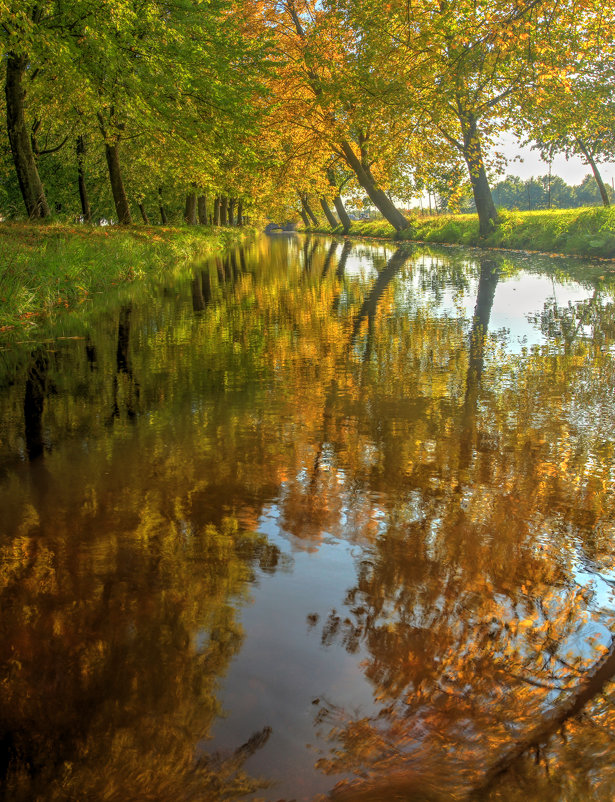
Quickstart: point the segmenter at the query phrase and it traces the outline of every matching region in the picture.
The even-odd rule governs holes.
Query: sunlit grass
[[[0,333],[31,326],[40,319],[87,302],[93,294],[144,276],[163,272],[178,264],[221,248],[228,240],[242,236],[237,229],[139,227],[135,229],[56,224],[42,226],[25,223],[0,224]]]
[[[600,207],[578,209],[527,211],[500,211],[500,224],[490,235],[483,239],[479,238],[478,219],[474,214],[425,216],[411,216],[409,227],[396,237],[393,227],[384,220],[360,221],[353,222],[349,234],[357,236],[406,239],[417,241],[528,250],[588,257],[615,258],[615,210]],[[318,230],[332,231],[326,226]]]

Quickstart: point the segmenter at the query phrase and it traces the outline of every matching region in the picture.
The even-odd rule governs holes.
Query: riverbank
[[[410,226],[398,235],[389,223],[383,220],[353,222],[347,236],[378,238],[423,242],[533,251],[583,257],[615,259],[615,209],[599,207],[559,210],[545,210],[529,212],[507,211],[500,212],[501,222],[497,229],[486,238],[479,238],[478,217],[472,214],[458,215],[418,216],[410,218]],[[334,230],[327,226],[317,226],[305,230],[323,233],[343,233],[341,225]]]
[[[62,224],[36,225],[29,223],[0,224],[0,333],[30,327],[62,310],[68,310],[90,300],[93,294],[103,292],[111,287],[165,271],[176,265],[222,249],[228,244],[245,237],[246,229],[198,227],[173,228],[144,226],[130,228],[100,227],[82,225],[70,226]]]

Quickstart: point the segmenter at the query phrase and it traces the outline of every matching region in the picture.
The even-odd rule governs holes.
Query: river
[[[612,799],[615,795],[615,709],[610,667],[615,619],[615,267],[523,254],[275,235],[262,238],[159,280],[118,289],[40,333],[0,349],[0,782],[5,800],[293,800]]]

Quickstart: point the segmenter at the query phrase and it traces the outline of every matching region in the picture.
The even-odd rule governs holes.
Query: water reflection
[[[42,455],[44,450],[44,443],[42,422],[44,403],[47,392],[47,381],[48,361],[47,356],[42,349],[36,349],[32,354],[31,363],[28,368],[25,386],[23,409],[26,451],[29,459],[34,460]]]
[[[123,405],[129,420],[134,420],[137,414],[137,406],[139,398],[139,385],[134,377],[129,354],[129,349],[131,325],[132,305],[128,304],[120,307],[118,326],[116,358],[116,371],[113,378],[113,409],[111,415],[111,419],[120,417],[120,386],[122,386]]]
[[[467,468],[472,457],[472,453],[476,446],[476,438],[475,423],[480,384],[484,367],[484,352],[490,317],[499,276],[497,264],[493,259],[485,258],[480,261],[480,270],[476,300],[469,340],[469,352],[465,394],[462,418],[462,431],[460,441],[460,467]]]
[[[209,272],[204,270],[200,270],[192,281],[191,285],[192,289],[193,312],[202,312],[210,301],[212,297],[211,282]]]
[[[2,535],[0,545],[2,781],[5,799],[295,799],[312,799],[319,793],[338,799],[566,798],[611,799],[614,791],[611,701],[614,558],[615,415],[612,350],[615,318],[612,283],[567,264],[531,263],[512,257],[279,236],[213,258],[167,286],[144,288],[76,325],[75,340],[59,339],[12,353],[0,382]],[[510,299],[528,285],[527,291],[519,314]]]

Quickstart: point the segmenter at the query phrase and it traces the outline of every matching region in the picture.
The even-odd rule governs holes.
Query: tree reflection
[[[194,312],[202,312],[210,302],[212,297],[211,280],[210,275],[208,270],[200,270],[197,275],[193,278],[191,285],[192,297],[192,306]]]
[[[490,259],[481,259],[480,264],[480,272],[477,295],[469,341],[469,349],[465,396],[462,417],[462,431],[460,447],[460,468],[468,467],[471,457],[472,451],[475,446],[476,434],[474,424],[481,380],[484,367],[484,360],[485,340],[487,335],[490,317],[499,276],[497,263]]]
[[[359,334],[364,321],[367,320],[368,326],[366,345],[363,356],[363,361],[368,361],[371,355],[371,349],[374,332],[374,321],[379,303],[384,293],[397,273],[408,260],[410,253],[405,249],[398,249],[390,258],[385,266],[378,274],[377,278],[362,304],[353,322],[352,332],[349,345],[352,349]]]
[[[324,263],[321,275],[321,280],[325,279],[328,273],[329,269],[337,248],[337,243],[334,239],[330,244]]]
[[[120,417],[121,395],[128,419],[133,420],[137,414],[137,407],[140,391],[139,385],[134,376],[129,351],[131,326],[132,308],[131,303],[121,307],[119,314],[117,339],[116,360],[116,370],[113,381],[113,407],[110,420]]]
[[[237,616],[252,581],[286,567],[288,559],[258,531],[264,517],[270,516],[294,547],[315,550],[332,537],[355,544],[356,574],[341,604],[320,620],[318,648],[340,644],[359,661],[373,691],[377,715],[354,715],[330,700],[320,709],[316,726],[331,743],[318,764],[322,772],[346,771],[366,780],[331,792],[340,799],[454,798],[463,794],[546,799],[609,793],[611,788],[611,591],[614,539],[612,409],[612,333],[606,297],[569,312],[574,319],[563,334],[547,308],[544,345],[515,355],[489,327],[495,295],[509,267],[498,256],[456,256],[362,248],[381,271],[346,270],[352,245],[278,237],[210,261],[159,298],[124,301],[83,344],[62,348],[48,363],[34,355],[0,403],[7,418],[6,448],[16,448],[29,409],[28,453],[42,444],[42,411],[56,449],[48,456],[49,490],[43,498],[13,472],[0,489],[6,536],[1,544],[0,599],[2,606],[2,731],[6,798],[231,799],[256,786],[241,765],[266,744],[275,721],[259,721],[245,742],[223,755],[205,752],[205,740],[218,713],[216,685],[243,643]],[[52,381],[59,393],[45,396]]]
[[[4,668],[1,700],[2,786],[7,800],[80,798],[97,799],[192,799],[203,793],[210,799],[225,799],[257,787],[240,769],[246,758],[266,742],[267,729],[228,758],[202,755],[195,763],[194,750],[220,711],[215,696],[216,682],[241,644],[242,632],[235,620],[233,598],[241,595],[255,561],[274,566],[278,559],[264,539],[239,530],[234,520],[225,518],[220,527],[164,513],[161,496],[150,491],[140,506],[136,528],[121,535],[109,525],[115,516],[103,497],[74,520],[64,520],[62,538],[32,512],[21,537],[2,549],[1,601],[4,612],[1,662]],[[125,493],[120,506],[135,514],[140,496]],[[94,549],[81,534],[85,525],[99,533]]]
[[[494,393],[493,378],[488,389],[482,389],[487,328],[498,279],[497,264],[482,260],[468,347],[465,388],[460,407],[460,425],[453,430],[445,429],[443,449],[435,442],[429,450],[440,456],[431,473],[413,471],[409,498],[393,496],[382,510],[379,534],[357,563],[357,584],[347,591],[346,612],[332,611],[322,631],[322,643],[342,642],[348,651],[364,650],[368,656],[363,666],[381,708],[378,716],[357,719],[330,703],[321,709],[316,721],[333,743],[330,753],[317,764],[327,773],[352,771],[370,780],[340,785],[330,796],[342,800],[483,798],[501,798],[498,782],[504,780],[507,799],[517,799],[513,774],[519,784],[519,798],[558,799],[574,778],[575,794],[595,784],[596,764],[602,771],[599,798],[609,798],[615,778],[610,770],[611,705],[601,702],[615,671],[615,658],[609,644],[614,622],[612,613],[598,601],[599,580],[582,586],[578,581],[578,558],[570,544],[590,542],[598,519],[575,512],[588,506],[573,501],[592,487],[593,505],[602,521],[615,513],[607,484],[598,485],[588,473],[592,455],[587,441],[580,440],[573,459],[567,439],[536,440],[532,415],[551,416],[554,428],[564,426],[568,375],[558,369],[555,375],[538,353],[528,366],[525,395]],[[485,451],[478,446],[476,432],[483,428],[499,446]],[[565,482],[571,505],[555,510],[549,498],[561,496]],[[403,466],[388,461],[387,479],[396,486]],[[539,760],[533,765],[525,757],[535,749]],[[578,367],[584,350],[572,355]],[[566,722],[567,737],[556,734]],[[593,431],[594,446],[601,436]]]
[[[39,348],[34,351],[27,375],[25,387],[23,410],[26,448],[29,460],[32,461],[43,455],[44,449],[44,442],[42,420],[45,400],[47,393],[48,358],[45,352]]]

